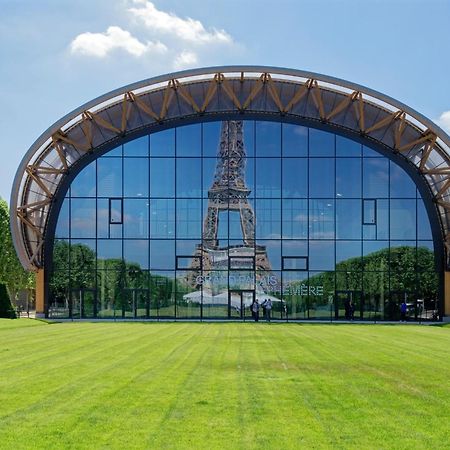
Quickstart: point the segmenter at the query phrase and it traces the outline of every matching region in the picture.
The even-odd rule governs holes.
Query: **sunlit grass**
[[[187,448],[191,449],[238,448],[375,448],[379,449],[430,448],[448,448],[448,419],[450,415],[450,328],[412,325],[326,325],[246,323],[68,323],[54,324],[21,319],[16,321],[0,320],[0,449],[95,448]]]

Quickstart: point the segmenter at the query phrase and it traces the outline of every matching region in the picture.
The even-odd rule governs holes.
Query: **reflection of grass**
[[[2,449],[93,448],[168,448],[172,449],[273,448],[444,448],[448,439],[450,351],[450,328],[410,326],[308,325],[282,324],[201,323],[117,324],[67,323],[52,325],[26,319],[16,321],[0,320],[0,373],[1,387],[0,432]]]

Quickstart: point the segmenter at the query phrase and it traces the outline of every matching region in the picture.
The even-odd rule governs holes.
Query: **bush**
[[[5,285],[0,283],[0,318],[12,318],[10,319],[16,318],[16,315],[8,294],[7,289]]]

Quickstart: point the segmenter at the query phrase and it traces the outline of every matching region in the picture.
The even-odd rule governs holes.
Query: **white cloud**
[[[104,57],[113,50],[121,49],[136,57],[142,56],[146,52],[161,54],[167,53],[167,47],[162,43],[158,41],[154,42],[150,41],[145,44],[131,35],[131,33],[117,26],[110,26],[105,33],[96,33],[86,32],[79,35],[71,42],[70,48],[72,53],[78,53],[90,56],[99,57]]]
[[[437,124],[448,133],[450,133],[450,111],[446,111],[441,114],[441,116],[436,121]]]
[[[178,70],[181,69],[188,67],[192,67],[193,65],[197,64],[198,60],[197,54],[191,51],[183,50],[182,52],[175,57],[174,64],[173,63],[174,68]]]
[[[134,2],[138,7],[128,9],[137,19],[141,20],[148,29],[158,33],[166,34],[171,36],[175,35],[178,38],[193,44],[212,43],[223,43],[228,44],[232,43],[232,37],[224,30],[217,30],[212,28],[208,31],[200,21],[189,17],[182,19],[173,13],[162,11],[157,9],[152,2],[145,0],[135,0]]]

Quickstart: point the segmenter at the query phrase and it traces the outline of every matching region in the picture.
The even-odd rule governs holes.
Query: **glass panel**
[[[335,170],[334,159],[316,158],[311,158],[309,161],[309,196],[315,198],[335,197]]]
[[[384,306],[386,301],[389,297],[389,275],[385,272],[373,272],[365,271],[363,274],[363,285],[365,309],[371,312],[371,318],[374,320],[382,320],[384,317]]]
[[[176,203],[176,234],[177,238],[197,238],[200,242],[202,234],[202,201],[199,199],[179,199]]]
[[[305,158],[290,158],[282,160],[282,195],[286,198],[306,198],[308,195],[308,160]]]
[[[171,269],[175,269],[175,249],[174,240],[150,240],[150,268],[153,269],[158,270],[165,269],[163,270]]]
[[[336,241],[336,270],[346,270],[349,265],[353,267],[356,264],[361,264],[362,245],[360,241]],[[357,270],[353,268],[352,270]]]
[[[70,191],[70,195],[73,197],[96,197],[96,161],[93,161],[80,172],[75,178],[71,184]]]
[[[417,221],[418,227],[417,232],[418,234],[417,238],[425,240],[432,239],[432,233],[430,224],[428,216],[423,200],[419,197],[417,200]]]
[[[364,241],[363,244],[364,266],[364,270],[369,271],[388,271],[389,251],[389,243],[386,241]]]
[[[210,157],[215,157],[218,153],[219,146],[220,142],[222,122],[218,121],[216,122],[209,122],[203,124],[203,156]]]
[[[336,158],[336,197],[353,198],[357,198],[361,197],[361,158]]]
[[[244,144],[246,151],[246,155],[249,157],[254,157],[255,155],[255,121],[246,120],[243,122],[244,128],[243,126],[244,134]]]
[[[118,158],[102,158],[97,159],[98,197],[118,197],[122,196],[122,159]]]
[[[176,128],[176,152],[177,156],[201,156],[201,124],[194,124]]]
[[[217,158],[203,158],[202,163],[203,176],[202,191],[202,197],[207,198],[209,189],[212,187],[214,181],[214,177],[216,170],[217,162]]]
[[[95,286],[96,253],[95,252],[96,240],[71,240],[70,245],[70,268],[72,285],[77,288],[82,287],[86,288]]]
[[[285,313],[289,319],[305,319],[309,318],[308,303],[308,286],[307,282],[308,276],[308,272],[282,272],[283,300],[282,318],[285,318]]]
[[[257,219],[256,224],[256,239],[273,238],[281,238],[281,200],[269,199],[264,200],[260,199],[256,199],[256,215]]]
[[[154,134],[150,135],[150,152],[151,156],[162,156],[162,157],[175,155],[175,129],[170,129],[158,132]]]
[[[69,238],[69,210],[70,200],[67,198],[65,198],[61,207],[58,218],[55,234],[55,238]]]
[[[148,175],[148,158],[130,158],[128,159],[124,159],[124,196],[129,197],[148,197],[148,188],[149,184]]]
[[[307,156],[308,152],[308,128],[302,126],[284,123],[282,125],[282,150],[283,156],[288,157],[292,157]]]
[[[122,240],[114,239],[115,240],[105,239],[97,239],[97,257],[101,260],[122,260]],[[111,269],[111,265],[116,265],[111,261],[101,268],[107,268]]]
[[[148,238],[149,219],[148,217],[149,201],[146,199],[124,199],[124,237],[131,238]]]
[[[175,196],[175,159],[171,158],[152,158],[150,161],[150,193],[151,197],[171,198]]]
[[[296,200],[288,199],[283,201],[282,206],[283,221],[282,226],[283,238],[287,238],[308,239],[308,199],[300,200]]]
[[[416,198],[416,188],[415,184],[410,177],[401,167],[394,163],[395,162],[390,161],[390,194],[391,198],[395,197],[404,198]]]
[[[363,145],[363,157],[376,157],[381,158],[382,156],[382,154],[373,149]]]
[[[170,271],[152,271],[150,275],[150,317],[167,318],[175,318],[175,279],[174,272]]]
[[[282,256],[303,256],[308,257],[308,241],[286,240],[282,240]]]
[[[123,222],[123,201],[120,197],[120,199],[109,199],[109,223],[112,224],[122,224]]]
[[[256,121],[256,156],[272,156],[276,157],[281,155],[281,124],[276,122],[266,122]]]
[[[389,160],[382,158],[376,159],[363,159],[363,197],[374,198],[381,197],[388,198],[389,177],[388,166]]]
[[[334,156],[335,152],[335,135],[324,131],[310,128],[309,133],[309,152],[310,156]]]
[[[135,139],[129,142],[124,144],[124,157],[131,156],[148,156],[149,150],[149,136],[143,136],[143,137]]]
[[[201,316],[202,292],[190,283],[189,277],[190,273],[185,271],[177,271],[176,280],[176,312],[177,318],[188,318],[199,319]]]
[[[416,200],[402,200],[392,199],[390,203],[390,235],[391,239],[416,239]]]
[[[357,157],[361,156],[362,146],[361,144],[355,141],[343,137],[336,134],[336,156],[353,156]]]
[[[189,197],[187,198],[201,197],[201,172],[202,174],[201,165],[201,158],[177,158],[176,165],[176,189],[178,197]]]
[[[335,266],[335,250],[334,241],[315,241],[311,240],[309,243],[309,268],[315,270],[334,270]]]
[[[148,269],[149,247],[149,240],[124,240],[124,258],[127,264],[132,264],[137,266],[137,268],[144,269]]]
[[[76,238],[95,238],[96,234],[96,199],[71,199],[71,237]]]
[[[364,199],[363,202],[363,223],[366,225],[375,225],[376,223],[376,200],[374,199]]]
[[[307,257],[287,257],[283,256],[283,262],[282,266],[283,270],[308,270],[308,261]]]
[[[308,288],[309,318],[314,319],[327,320],[331,320],[333,313],[333,296],[335,291],[334,282],[334,272],[309,272]]]
[[[336,199],[336,239],[361,239],[361,234],[362,230],[361,223],[361,201],[359,200]]]
[[[259,267],[264,269],[265,268],[262,259],[263,254],[264,250],[267,256],[270,268],[274,270],[281,270],[281,240],[258,240],[257,248],[256,261],[257,268]]]
[[[310,233],[309,237],[313,239],[334,239],[335,235],[335,224],[334,203],[334,199],[325,199],[321,200],[309,200],[309,225]]]
[[[281,195],[281,158],[260,158],[256,160],[256,196],[260,198],[279,198]]]
[[[170,199],[152,199],[150,202],[150,238],[175,238],[175,201]]]
[[[435,259],[433,241],[418,241],[417,246],[417,271],[424,272],[430,272],[434,271],[435,267]]]

